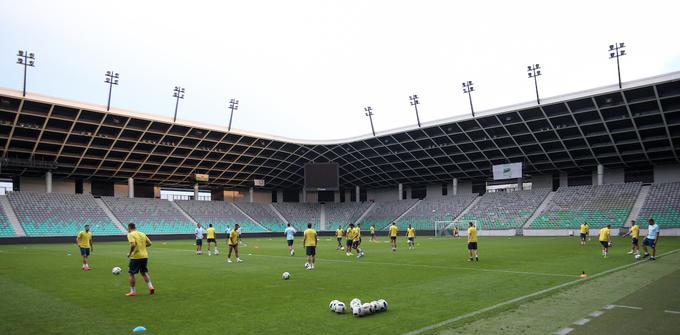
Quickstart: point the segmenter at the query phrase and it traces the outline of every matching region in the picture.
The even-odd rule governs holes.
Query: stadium
[[[379,334],[579,334],[600,333],[633,334],[645,329],[653,333],[675,333],[680,325],[680,165],[680,71],[660,75],[472,113],[336,140],[303,140],[77,101],[0,87],[0,181],[5,187],[0,198],[0,268],[2,334],[196,334],[220,332],[247,333],[340,333],[368,331]],[[143,281],[137,280],[139,295],[128,298],[128,223],[149,237],[149,271],[157,291],[147,294]],[[634,257],[628,234],[634,221],[639,227],[640,245],[649,232],[650,218],[661,228],[658,255]],[[366,302],[386,300],[385,311],[371,310],[361,317],[327,311],[329,302],[338,299],[348,306],[354,297]],[[93,235],[91,266],[82,266],[75,240],[87,224]],[[303,241],[308,225],[318,233],[317,267],[306,266]],[[340,241],[350,225],[361,225],[363,251],[355,254]],[[214,228],[215,249],[196,250],[198,225]],[[237,224],[240,254],[238,265],[225,263],[231,233]],[[469,226],[481,243],[478,261],[469,254]],[[294,227],[296,255],[285,247],[284,229]],[[610,233],[608,254],[602,254],[598,237],[604,228]],[[388,245],[393,223],[398,231],[397,246]],[[415,242],[407,246],[406,229],[417,231]],[[584,222],[589,223],[589,235],[579,244]]]

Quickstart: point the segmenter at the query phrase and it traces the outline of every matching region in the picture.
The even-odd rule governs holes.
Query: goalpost
[[[454,232],[454,228],[458,228],[460,236],[466,236],[469,222],[472,222],[477,228],[479,231],[477,220],[456,220],[452,221],[434,221],[434,230],[435,236],[442,237],[452,237]]]

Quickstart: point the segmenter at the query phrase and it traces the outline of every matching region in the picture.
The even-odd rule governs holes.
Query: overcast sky
[[[106,69],[120,72],[120,85],[113,90],[113,107],[171,117],[175,107],[171,89],[177,85],[187,88],[185,99],[181,101],[178,118],[226,126],[229,98],[238,98],[241,105],[234,118],[234,128],[302,139],[338,139],[370,133],[370,126],[363,107],[372,106],[376,131],[416,124],[415,114],[409,103],[409,95],[419,94],[421,121],[430,121],[469,113],[468,97],[461,92],[461,81],[471,80],[475,83],[474,104],[478,111],[535,100],[533,81],[527,78],[526,65],[540,62],[544,75],[539,78],[540,94],[548,97],[616,83],[616,64],[608,58],[608,45],[625,41],[627,55],[621,59],[623,81],[627,81],[680,70],[680,47],[677,22],[680,5],[678,1],[388,1],[317,0],[301,1],[260,0],[234,1],[47,1],[25,0],[3,2],[0,19],[0,86],[20,90],[23,68],[16,64],[16,51],[24,48],[36,54],[36,66],[28,74],[28,91],[88,103],[105,104],[108,90],[103,78]]]

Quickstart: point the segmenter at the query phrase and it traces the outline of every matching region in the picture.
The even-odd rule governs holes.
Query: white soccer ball
[[[379,299],[377,302],[379,307],[379,310],[382,311],[386,311],[388,306],[387,301],[383,299]]]
[[[350,307],[354,308],[355,307],[360,307],[362,304],[361,300],[357,299],[359,298],[353,298],[350,303]]]
[[[290,273],[288,272],[283,272],[282,277],[282,279],[286,280],[290,279]]]
[[[344,245],[343,247],[340,248],[343,252],[345,249]]]
[[[339,313],[337,314],[342,314],[345,312],[346,308],[345,304],[342,302],[340,302],[338,301],[335,306],[334,312]]]
[[[305,269],[309,269],[311,267],[310,263],[307,263],[307,261],[304,265]]]
[[[637,254],[634,256],[636,260],[637,260],[641,259],[641,255],[639,254]]]
[[[113,275],[119,275],[122,271],[123,270],[119,267],[113,267],[112,272]]]
[[[355,306],[353,307],[352,308],[352,314],[355,316],[362,316],[362,307],[360,306]]]
[[[371,313],[375,313],[379,311],[380,311],[379,305],[377,301],[371,301],[370,303],[370,307]]]
[[[332,300],[329,304],[329,309],[332,311],[334,311],[335,307],[340,301],[338,300]]]
[[[362,315],[368,315],[372,313],[371,309],[371,305],[368,303],[364,303],[361,308],[362,310]]]

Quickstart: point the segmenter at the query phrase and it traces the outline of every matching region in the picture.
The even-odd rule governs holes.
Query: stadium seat
[[[89,194],[44,193],[22,192],[10,192],[8,198],[27,236],[56,236],[75,235],[81,230],[85,224],[89,224],[94,235],[107,235],[122,234]]]
[[[397,226],[402,230],[407,228],[409,224],[417,230],[434,230],[434,221],[452,221],[459,216],[462,211],[469,206],[472,201],[477,197],[477,194],[468,194],[464,195],[449,196],[441,198],[424,199],[400,219],[397,221]]]
[[[577,229],[581,223],[588,222],[591,228],[600,228],[609,224],[614,228],[622,228],[641,189],[641,183],[627,183],[625,184],[611,184],[595,186],[560,187],[548,205],[530,226],[530,228],[543,229]]]
[[[1,205],[0,208],[0,237],[10,237],[15,235],[15,232],[8,218],[4,212],[4,211]]]
[[[190,200],[186,201],[174,201],[179,206],[197,222],[201,223],[204,227],[208,227],[209,223],[213,225],[217,232],[225,232],[227,227],[233,228],[238,222],[242,232],[264,232],[268,230],[253,222],[248,218],[231,203],[222,201],[203,201]]]
[[[653,218],[662,228],[680,228],[680,182],[668,183],[653,184],[641,210],[638,216],[637,221],[642,227],[646,227],[647,220]]]
[[[259,223],[261,225],[267,229],[271,231],[279,231],[281,232],[285,229],[286,225],[279,217],[271,208],[270,204],[258,203],[233,203],[249,216]]]
[[[375,202],[375,205],[368,214],[364,217],[360,223],[365,230],[372,225],[375,225],[376,229],[379,230],[385,229],[390,223],[392,221],[396,219],[418,201],[417,199],[410,199],[406,200],[381,202]]]
[[[312,223],[312,228],[319,230],[320,224],[320,210],[321,208],[319,204],[299,203],[275,203],[274,206],[296,230],[302,230],[306,229],[308,223]]]
[[[486,193],[461,219],[465,221],[476,220],[478,229],[490,230],[499,229],[513,229],[520,228],[532,215],[550,192],[550,189],[535,189],[531,190],[510,192],[496,192]]]
[[[325,204],[326,226],[326,230],[335,230],[338,226],[345,227],[352,223],[356,222],[361,215],[370,207],[371,203],[369,202],[347,202],[343,203],[329,203]]]
[[[167,200],[144,198],[132,198],[102,197],[103,200],[123,225],[132,222],[136,224],[138,230],[148,234],[165,234],[192,233],[196,226],[191,222]]]

